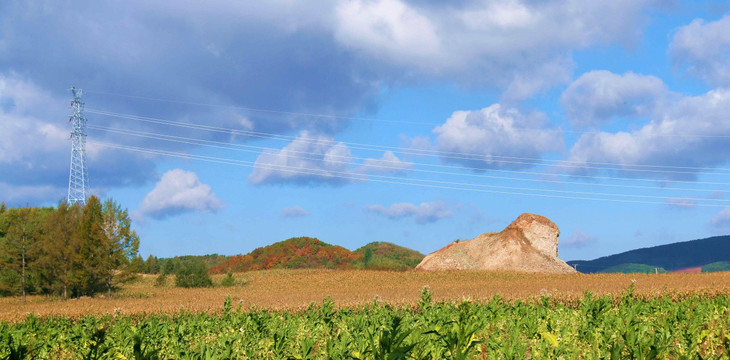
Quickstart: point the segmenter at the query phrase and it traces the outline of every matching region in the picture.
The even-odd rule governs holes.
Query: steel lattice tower
[[[85,205],[86,201],[89,183],[86,161],[86,153],[85,149],[86,137],[85,129],[87,120],[83,117],[84,104],[81,98],[83,90],[72,87],[71,90],[73,97],[71,101],[71,107],[74,111],[69,120],[72,125],[71,132],[72,147],[71,156],[69,184],[67,201],[70,205],[78,203]]]

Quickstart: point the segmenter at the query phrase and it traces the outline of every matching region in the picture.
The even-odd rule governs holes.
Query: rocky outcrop
[[[502,231],[497,233],[486,233],[468,241],[454,242],[439,250],[426,256],[416,268],[423,270],[501,270],[540,273],[575,273],[574,269],[558,258],[558,246],[559,229],[554,223],[545,217],[536,214],[524,213]]]

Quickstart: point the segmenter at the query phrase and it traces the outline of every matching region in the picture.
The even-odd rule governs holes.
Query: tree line
[[[110,198],[102,203],[98,197],[92,195],[85,205],[61,203],[56,207],[29,207],[7,208],[4,203],[0,204],[0,296],[22,295],[24,303],[27,294],[52,294],[63,298],[89,296],[104,292],[110,297],[113,290],[133,277],[140,258],[138,254],[139,238],[133,228],[127,211]]]

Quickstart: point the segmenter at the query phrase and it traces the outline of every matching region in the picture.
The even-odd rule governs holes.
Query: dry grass
[[[168,287],[154,287],[155,275],[144,275],[134,282],[127,285],[112,298],[83,298],[63,301],[42,296],[30,296],[27,304],[23,305],[20,298],[0,298],[0,320],[17,321],[32,313],[41,316],[58,315],[77,317],[89,314],[101,315],[122,312],[126,314],[176,313],[182,310],[193,312],[219,311],[227,295],[246,307],[297,310],[330,297],[340,306],[351,306],[371,302],[376,299],[395,304],[415,303],[423,286],[429,285],[436,300],[447,299],[459,301],[463,299],[486,300],[498,294],[506,300],[531,299],[546,296],[568,301],[581,298],[586,290],[598,295],[607,294],[619,296],[634,282],[636,294],[643,296],[677,295],[730,293],[730,272],[703,274],[585,274],[549,275],[477,271],[423,272],[419,271],[397,272],[350,270],[270,270],[235,274],[236,280],[242,284],[232,287],[219,287],[200,289],[173,288],[174,277],[168,277]],[[219,284],[223,275],[214,276],[214,283]]]

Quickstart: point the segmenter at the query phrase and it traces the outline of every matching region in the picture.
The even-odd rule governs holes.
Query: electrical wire
[[[637,164],[625,164],[598,162],[582,162],[566,160],[557,160],[523,157],[514,157],[490,155],[488,156],[471,153],[450,152],[422,149],[409,149],[397,147],[370,144],[347,142],[341,142],[349,147],[355,149],[375,151],[384,149],[416,156],[439,156],[446,159],[492,162],[503,164],[534,165],[540,162],[553,162],[555,167],[562,167],[586,169],[607,170],[651,173],[695,175],[696,171],[664,170],[657,170],[657,168],[716,171],[721,171],[718,175],[730,175],[730,170],[725,168],[690,167],[684,166]],[[315,143],[322,143],[324,140],[297,137],[261,132],[187,123],[178,122],[161,119],[87,109],[86,112],[102,115],[140,121],[180,127],[194,129],[222,132],[237,135],[286,141],[300,140]],[[495,160],[491,158],[502,159],[516,159],[514,160]],[[605,167],[607,166],[622,166],[620,167]],[[655,169],[640,169],[644,167]],[[721,173],[725,170],[729,173]],[[325,141],[329,143],[330,139]]]
[[[384,183],[419,186],[433,188],[528,196],[584,200],[635,203],[658,204],[666,205],[671,198],[658,196],[569,191],[565,190],[539,189],[479,184],[475,184],[423,179],[411,179],[380,175],[370,175],[320,169],[315,169],[303,167],[293,167],[285,165],[271,164],[226,158],[189,154],[100,142],[91,140],[90,143],[120,149],[182,158],[199,160],[224,164],[291,172],[297,174],[305,174],[359,181],[371,181]],[[695,205],[705,207],[726,207],[726,205],[702,203],[695,203]],[[696,201],[707,201],[730,202],[730,200],[712,199],[685,199]],[[663,199],[663,202],[644,200],[633,200],[634,198],[645,199]],[[586,197],[589,196],[610,196],[605,198],[601,197]]]
[[[308,113],[287,111],[229,105],[224,105],[159,98],[114,93],[101,91],[85,90],[86,93],[106,95],[141,100],[198,106],[214,108],[232,109],[275,114],[308,117],[321,118],[350,120],[376,122],[412,124],[430,126],[439,126],[442,124],[437,124],[426,122],[422,122],[399,120],[395,120],[348,116],[344,116],[329,114]],[[728,135],[711,135],[689,134],[658,134],[656,136],[665,137],[716,138],[730,138]],[[596,131],[574,131],[560,130],[565,133],[586,134],[599,134],[602,132]],[[542,128],[514,128],[515,130],[526,131],[546,131]]]
[[[262,151],[276,153],[279,149],[267,147],[239,144],[233,144],[221,141],[207,140],[147,132],[106,127],[87,125],[89,129],[150,139],[228,150],[258,154]],[[443,175],[460,176],[515,181],[521,181],[589,186],[635,189],[673,191],[712,192],[722,190],[716,189],[677,188],[615,184],[591,183],[575,182],[562,180],[540,179],[534,179],[466,173],[411,168],[407,171]],[[337,163],[356,166],[361,164],[349,160],[375,160],[379,162],[378,167],[395,171],[406,170],[401,164],[412,166],[420,166],[440,168],[445,166],[433,164],[419,163],[357,157],[346,155],[338,155],[330,154],[327,161]],[[302,160],[321,161],[322,157],[310,157],[302,155],[310,155],[317,156],[322,154],[310,152],[287,149],[287,156]],[[391,163],[395,166],[387,166],[382,163]],[[343,160],[335,160],[331,158],[338,158]]]

